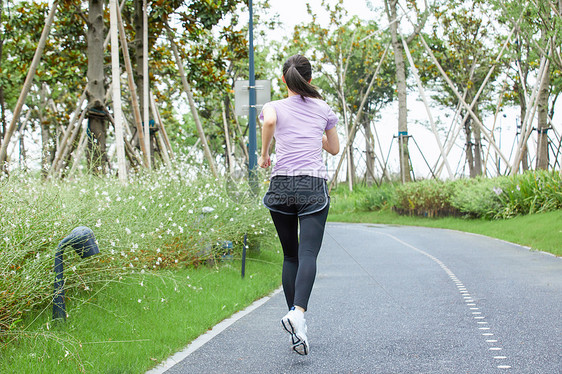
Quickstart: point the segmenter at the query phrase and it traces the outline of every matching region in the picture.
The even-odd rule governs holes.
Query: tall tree
[[[83,52],[86,48],[85,30],[86,26],[82,9],[72,2],[59,2],[51,33],[50,33],[39,65],[24,107],[26,123],[25,127],[26,131],[33,132],[40,129],[42,133],[42,171],[48,170],[59,142],[57,138],[63,133],[69,118],[69,113],[75,109],[80,94],[86,83],[86,56]],[[21,1],[12,5],[9,12],[3,14],[4,39],[2,69],[0,84],[3,89],[4,104],[3,115],[15,106],[38,43],[48,10],[47,3]]]
[[[182,90],[174,59],[166,39],[162,37],[165,19],[170,18],[181,27],[178,35],[189,81],[193,88],[196,106],[204,115],[203,124],[216,154],[223,152],[221,145],[224,141],[224,128],[221,116],[219,97],[229,97],[234,78],[243,75],[243,68],[247,69],[247,63],[243,62],[247,48],[244,24],[237,23],[237,17],[228,17],[234,12],[240,11],[244,5],[244,0],[227,0],[214,2],[170,1],[159,0],[149,3],[149,34],[150,76],[152,92],[157,101],[163,121],[178,143],[195,143],[189,131],[181,131],[182,121],[178,119],[176,104]],[[37,68],[37,74],[32,84],[29,96],[23,109],[30,114],[27,128],[35,132],[40,125],[45,129],[45,151],[48,144],[58,146],[66,131],[71,114],[75,110],[81,93],[89,81],[88,92],[90,123],[89,135],[95,136],[94,129],[105,142],[112,137],[104,117],[94,118],[97,114],[103,116],[107,109],[105,101],[103,67],[107,65],[108,52],[98,47],[103,40],[103,29],[107,16],[103,10],[103,2],[97,0],[98,10],[88,11],[89,2],[79,3],[69,0],[59,0],[53,31],[49,36],[42,62]],[[9,115],[9,109],[14,107],[34,53],[48,9],[45,3],[24,0],[13,4],[9,13],[3,8],[2,21],[3,30],[2,69],[0,81]],[[136,36],[134,28],[134,1],[126,1],[123,14],[127,39],[135,40]],[[86,53],[90,37],[85,32],[99,32],[97,53]],[[130,118],[132,113],[129,102],[124,104],[124,115]],[[96,26],[88,19],[97,12],[100,23]],[[89,159],[103,161],[108,156],[92,155]],[[93,66],[88,75],[88,63],[98,66],[99,70],[94,74]],[[129,53],[134,56],[135,43],[130,43]],[[228,118],[233,119],[229,104],[226,108]],[[47,98],[47,104],[41,98],[41,91]],[[101,154],[107,146],[99,146]],[[100,141],[96,140],[90,144],[100,145]],[[99,171],[98,164],[92,168]],[[140,80],[136,76],[137,87]],[[127,89],[122,93],[127,97]],[[239,140],[243,138],[240,131]]]
[[[33,85],[33,81],[36,75],[38,67],[44,52],[46,43],[51,30],[51,29],[58,4],[55,0],[50,8],[49,15],[46,17],[44,27],[43,25],[41,36],[38,42],[22,88],[19,94],[12,117],[1,144],[0,145],[0,168],[7,173],[8,167],[8,147],[12,136],[15,130],[27,98],[30,91]]]
[[[406,69],[404,57],[404,50],[400,28],[402,17],[398,9],[404,9],[399,6],[399,0],[384,0],[386,14],[388,19],[396,70],[396,89],[397,93],[399,110],[398,115],[398,125],[399,153],[401,180],[403,183],[411,180],[410,169],[410,162],[408,146],[407,100]],[[410,44],[414,40],[425,25],[429,12],[426,0],[424,0],[425,10],[422,12],[417,4],[417,0],[407,0],[407,6],[415,11],[417,16],[417,20],[413,30],[409,35],[405,36],[406,43]]]
[[[87,35],[88,45],[88,86],[87,90],[88,106],[88,128],[89,132],[88,153],[88,157],[90,169],[95,173],[106,173],[108,164],[106,145],[107,131],[106,126],[104,58],[104,0],[89,0],[88,29]]]
[[[494,52],[489,46],[493,45],[495,41],[489,31],[492,28],[490,24],[491,20],[480,15],[479,1],[464,1],[450,0],[442,6],[435,8],[433,13],[440,27],[434,27],[430,36],[430,47],[442,68],[447,72],[447,77],[453,82],[455,91],[464,93],[465,101],[469,104],[473,104],[472,111],[481,122],[481,113],[489,97],[493,81],[500,74],[499,70],[493,69],[492,75],[488,76],[493,65],[495,56]],[[480,176],[484,171],[483,158],[483,138],[480,126],[476,123],[476,119],[469,115],[468,110],[464,108],[461,112],[461,118],[465,119],[462,125],[465,132],[465,155],[470,177]],[[440,74],[434,64],[421,62],[420,69],[422,78],[427,82],[433,83],[436,93],[433,98],[446,107],[453,108],[460,106],[459,98]],[[479,90],[484,83],[486,89],[477,96]]]
[[[518,29],[514,51],[516,63],[510,67],[515,71],[516,80],[512,86],[508,98],[521,107],[521,121],[529,117],[528,123],[521,123],[521,137],[518,153],[512,169],[513,174],[520,170],[519,161],[523,170],[528,169],[527,156],[528,148],[526,139],[530,134],[535,106],[531,100],[534,96],[533,92],[537,91],[536,100],[537,124],[537,146],[536,169],[548,169],[549,161],[549,141],[548,132],[551,128],[555,106],[555,102],[561,89],[560,71],[562,70],[562,60],[560,42],[562,38],[562,18],[559,13],[561,4],[559,0],[532,1],[523,3],[511,0],[507,1],[492,0],[491,2],[499,12],[497,19],[500,23]],[[528,76],[537,76],[539,72],[540,62],[543,57],[546,65],[542,80],[530,85],[528,81]]]

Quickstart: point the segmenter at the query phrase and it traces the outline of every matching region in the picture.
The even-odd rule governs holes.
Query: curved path
[[[281,328],[279,322],[286,309],[282,293],[278,293],[170,368],[165,373],[476,373],[562,373],[562,259],[512,244],[486,237],[439,229],[377,225],[328,223],[319,260],[318,274],[307,314],[311,352],[310,356],[300,356],[290,351],[288,335]]]

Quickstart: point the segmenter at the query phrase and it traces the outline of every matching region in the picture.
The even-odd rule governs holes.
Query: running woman
[[[287,60],[283,67],[283,81],[288,87],[288,98],[270,102],[264,105],[260,118],[263,122],[261,155],[258,161],[259,166],[267,169],[271,164],[269,151],[273,136],[275,140],[276,162],[272,170],[269,189],[263,200],[264,204],[269,210],[280,240],[284,254],[282,277],[283,288],[289,311],[281,320],[282,327],[291,335],[292,349],[299,354],[308,355],[310,348],[307,336],[307,329],[304,313],[307,309],[316,274],[316,261],[322,242],[329,206],[329,198],[326,185],[327,171],[322,159],[322,148],[334,156],[339,152],[339,141],[335,125],[339,120],[311,82],[312,71],[310,62],[302,55],[294,55]],[[300,223],[300,238],[298,227]]]

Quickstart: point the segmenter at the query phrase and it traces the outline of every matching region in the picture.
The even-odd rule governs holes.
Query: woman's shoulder
[[[268,106],[275,108],[282,106],[288,102],[288,98],[284,98],[282,99],[274,100],[270,101],[265,104],[264,103],[264,108]]]

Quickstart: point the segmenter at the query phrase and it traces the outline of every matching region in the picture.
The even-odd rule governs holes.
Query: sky
[[[274,37],[284,37],[290,35],[295,25],[300,23],[309,22],[311,19],[307,13],[307,9],[306,5],[309,4],[313,10],[318,12],[320,24],[326,24],[329,20],[321,4],[322,0],[270,0],[271,10],[275,13],[279,15],[279,19],[284,25],[284,32],[275,33]],[[356,15],[364,19],[375,18],[375,14],[368,8],[366,0],[344,0],[343,5],[350,15]],[[337,0],[327,0],[329,4],[336,4]],[[382,0],[373,0],[373,4],[382,3]]]

